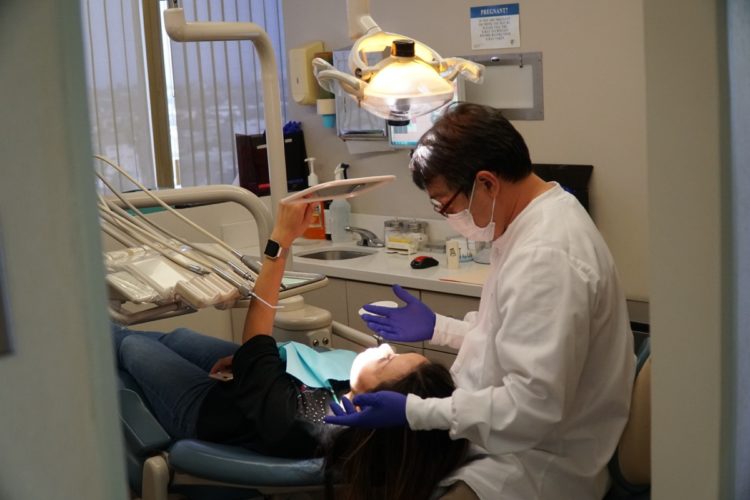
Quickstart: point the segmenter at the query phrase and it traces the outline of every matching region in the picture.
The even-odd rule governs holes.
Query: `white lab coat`
[[[407,400],[407,418],[412,429],[448,429],[453,438],[466,438],[487,451],[488,455],[461,468],[447,482],[463,479],[482,499],[565,500],[602,499],[610,481],[606,467],[627,420],[635,362],[626,304],[610,253],[587,213],[573,196],[557,185],[532,201],[492,245],[491,271],[482,291],[479,309],[461,321],[438,315],[432,342],[460,349],[451,371],[458,388],[450,398],[421,399],[411,394]]]

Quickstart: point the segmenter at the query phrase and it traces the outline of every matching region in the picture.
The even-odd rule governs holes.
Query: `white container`
[[[395,219],[391,219],[384,222],[384,240],[387,244],[391,238],[400,236],[402,232],[402,221]]]
[[[458,239],[459,243],[459,262],[467,262],[472,261],[473,254],[468,240],[464,238]]]
[[[455,239],[450,240],[446,241],[446,247],[447,269],[458,269],[460,261],[460,245],[459,240]]]
[[[418,250],[423,250],[427,243],[426,222],[414,220],[404,222],[404,232],[413,240],[415,245]]]
[[[352,241],[351,234],[345,228],[349,226],[349,222],[351,211],[351,207],[348,201],[344,199],[334,199],[329,206],[329,213],[330,219],[327,221],[330,226],[331,241],[335,243],[343,243]],[[334,171],[334,176],[336,180],[341,180],[345,178],[345,168],[344,164],[339,164]]]
[[[346,201],[342,199],[337,199],[332,201],[329,207],[329,218],[328,222],[330,226],[331,241],[335,243],[351,242],[351,234],[345,230],[348,225],[349,227],[349,221],[351,210],[350,204]]]

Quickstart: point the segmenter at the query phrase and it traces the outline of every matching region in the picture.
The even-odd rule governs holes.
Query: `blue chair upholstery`
[[[265,456],[240,447],[224,445],[189,439],[176,442],[169,450],[169,461],[171,466],[182,472],[207,479],[247,486],[256,486],[260,485],[276,487],[285,486],[295,487],[306,486],[318,486],[323,484],[323,459],[313,459],[299,460]]]
[[[119,394],[121,420],[125,437],[128,478],[131,489],[147,500],[154,498],[167,498],[168,491],[174,491],[193,499],[233,499],[261,497],[266,489],[277,492],[323,489],[325,482],[322,459],[289,459],[265,456],[241,447],[224,445],[189,439],[173,441],[152,414],[136,383],[127,373],[121,372]],[[171,472],[167,474],[147,470],[155,460],[160,461]],[[183,476],[191,477],[188,484],[181,484],[177,479]],[[165,490],[153,492],[155,482],[157,490]]]

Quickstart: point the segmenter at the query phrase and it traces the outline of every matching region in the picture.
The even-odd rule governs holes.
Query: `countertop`
[[[398,284],[405,287],[479,298],[482,286],[458,281],[465,279],[471,281],[482,280],[489,273],[489,265],[472,262],[462,262],[456,270],[448,269],[446,265],[446,255],[442,253],[419,252],[408,256],[389,253],[383,248],[361,247],[354,244],[334,244],[328,241],[312,242],[306,239],[304,244],[295,244],[292,248],[292,269],[296,271],[318,273],[330,277],[389,285]],[[342,249],[371,251],[371,254],[361,257],[339,260],[323,260],[303,257],[306,254],[325,249]],[[411,269],[410,262],[418,255],[427,255],[436,259],[440,265],[424,269]],[[446,278],[457,281],[445,281]]]

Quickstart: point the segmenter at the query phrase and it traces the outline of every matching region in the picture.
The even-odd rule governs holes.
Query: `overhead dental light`
[[[320,85],[331,92],[335,92],[335,82],[369,112],[387,120],[393,125],[402,125],[417,117],[428,113],[448,103],[454,96],[454,80],[460,75],[475,83],[481,83],[484,66],[461,58],[443,58],[427,45],[402,35],[382,31],[369,14],[369,0],[347,0],[347,10],[350,37],[356,40],[349,54],[348,64],[351,74],[338,70],[325,60],[318,58],[313,60],[314,73]]]

